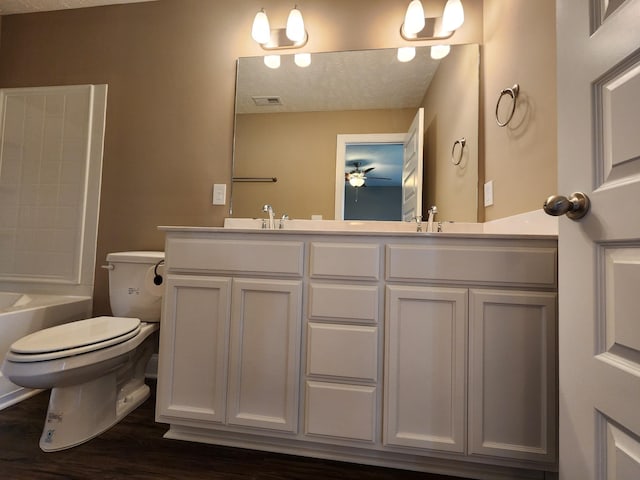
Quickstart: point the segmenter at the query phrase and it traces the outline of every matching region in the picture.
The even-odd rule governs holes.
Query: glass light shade
[[[349,184],[354,187],[356,188],[364,186],[365,180],[362,176],[355,176],[352,174],[349,179]]]
[[[264,10],[260,10],[256,15],[253,22],[252,29],[252,37],[257,43],[262,44],[267,44],[270,40],[270,27],[269,23],[268,18]]]
[[[450,45],[433,45],[435,46],[431,46],[430,53],[431,58],[435,60],[441,59],[445,57],[449,54],[450,50]]]
[[[459,28],[464,22],[464,10],[462,5],[461,0],[448,0],[445,6],[442,19],[442,28],[446,31],[450,32],[455,30]]]
[[[266,55],[264,58],[264,62],[267,67],[274,69],[276,69],[280,67],[280,56],[278,55]]]
[[[399,47],[397,53],[397,59],[401,62],[408,62],[414,59],[416,55],[416,51],[415,47]]]
[[[403,27],[405,34],[414,35],[423,30],[425,26],[425,16],[424,9],[420,0],[412,0],[407,8],[404,21]]]
[[[298,53],[294,55],[294,61],[297,66],[303,68],[308,67],[311,63],[311,54],[309,53]]]
[[[286,35],[288,39],[294,42],[299,42],[305,39],[305,28],[303,18],[301,12],[295,6],[290,12],[288,18],[286,28]]]

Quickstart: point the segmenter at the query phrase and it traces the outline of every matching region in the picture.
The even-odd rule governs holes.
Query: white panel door
[[[415,218],[422,215],[422,193],[423,159],[424,129],[424,108],[419,108],[409,129],[405,137],[404,144],[402,181],[402,217],[404,221],[411,221]]]
[[[559,241],[559,346],[560,478],[564,480],[620,479],[633,480],[640,478],[640,316],[640,143],[640,0],[557,0],[558,86],[559,194],[566,195],[580,190],[591,198],[591,210],[579,221],[561,218]]]
[[[265,279],[233,279],[229,367],[229,384],[227,408],[228,424],[263,428],[291,432],[297,431],[300,361],[302,282]]]

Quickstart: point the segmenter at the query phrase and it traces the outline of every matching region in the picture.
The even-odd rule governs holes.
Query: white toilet
[[[146,366],[155,348],[155,333],[159,328],[163,287],[162,275],[164,252],[122,252],[107,254],[109,274],[109,295],[113,317],[99,317],[77,321],[42,330],[22,338],[11,345],[2,367],[3,374],[15,384],[29,388],[44,389],[52,388],[49,405],[40,444],[42,451],[54,451],[69,448],[87,441],[110,428],[147,399],[151,393],[144,381]]]

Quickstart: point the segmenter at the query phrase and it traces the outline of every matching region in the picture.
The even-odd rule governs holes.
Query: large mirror
[[[402,171],[395,160],[387,160],[378,154],[366,158],[358,148],[356,157],[342,150],[346,146],[339,139],[373,136],[401,138],[408,132],[419,109],[424,109],[422,181],[422,209],[424,213],[432,205],[437,205],[440,220],[477,222],[479,83],[479,45],[453,45],[449,54],[441,60],[430,59],[430,47],[416,47],[416,57],[410,62],[398,62],[396,49],[320,53],[311,55],[311,64],[304,69],[295,65],[293,55],[282,55],[280,69],[267,68],[262,57],[239,58],[237,68],[236,108],[231,213],[232,217],[260,217],[264,203],[272,205],[277,215],[287,214],[292,218],[336,219],[336,212],[348,210],[336,202],[359,202],[359,208],[369,199],[403,186],[394,172]],[[349,184],[349,174],[357,169],[367,171],[365,184],[357,188]],[[345,172],[344,193],[336,195],[338,187],[341,168]],[[369,213],[366,219],[377,219]]]

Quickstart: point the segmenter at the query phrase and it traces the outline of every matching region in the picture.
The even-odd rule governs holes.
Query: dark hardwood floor
[[[138,480],[159,479],[194,480],[280,480],[289,479],[318,480],[334,479],[383,480],[457,480],[451,477],[338,462],[171,440],[161,438],[168,426],[154,422],[154,401],[153,396],[116,426],[98,437],[80,446],[60,452],[45,453],[40,450],[38,444],[48,403],[49,392],[44,392],[0,412],[0,480],[46,480],[127,479]]]

